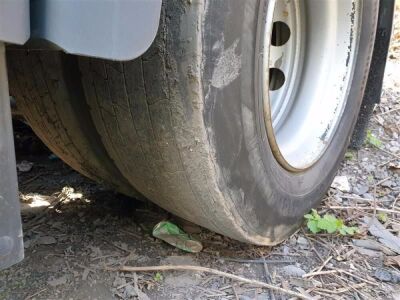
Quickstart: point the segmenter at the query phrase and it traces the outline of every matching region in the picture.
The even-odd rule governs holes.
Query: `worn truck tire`
[[[116,167],[108,155],[92,122],[84,97],[79,77],[79,71],[76,57],[66,55],[58,51],[28,51],[21,49],[9,49],[7,53],[10,93],[15,99],[17,107],[34,131],[52,151],[75,170],[94,180],[105,184],[125,194],[136,196],[137,194]]]
[[[84,90],[95,125],[109,154],[124,175],[134,187],[149,199],[168,210],[188,220],[238,240],[261,245],[272,245],[280,242],[293,232],[303,220],[303,215],[318,204],[329,187],[347,148],[360,106],[367,78],[374,41],[378,11],[376,1],[339,1],[334,6],[332,1],[306,1],[305,6],[296,7],[297,1],[279,1],[275,10],[265,1],[224,0],[220,1],[164,1],[159,32],[151,48],[140,58],[126,62],[115,62],[92,58],[80,58],[79,62]],[[279,90],[279,82],[287,82],[274,69],[284,68],[285,62],[277,58],[273,65],[263,57],[263,53],[273,59],[278,47],[287,39],[288,32],[283,26],[272,26],[272,20],[304,25],[308,36],[304,41],[302,74],[293,81],[300,81],[293,105],[281,127],[291,139],[287,141],[292,148],[285,146],[285,139],[275,127],[272,109],[275,100],[274,90]],[[301,28],[290,27],[291,39],[301,42]],[[291,12],[300,19],[307,15],[307,22],[297,22],[290,19]],[[306,94],[302,87],[315,88],[312,93]],[[285,73],[288,84],[292,73]],[[306,114],[300,107],[308,109]]]

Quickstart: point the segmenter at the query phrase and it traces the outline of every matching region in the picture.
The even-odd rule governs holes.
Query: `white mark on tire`
[[[213,73],[211,82],[212,86],[218,88],[222,88],[228,85],[238,77],[241,67],[241,55],[237,55],[235,52],[239,41],[237,38],[228,49],[223,50],[221,54],[216,61],[216,66]]]

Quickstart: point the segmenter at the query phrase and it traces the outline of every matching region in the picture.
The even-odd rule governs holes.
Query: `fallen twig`
[[[346,195],[341,195],[339,196],[345,199],[354,200],[365,202],[369,202],[373,203],[374,201],[374,199],[362,198],[362,197]],[[388,202],[393,200],[385,200],[379,199],[378,203],[384,202]]]
[[[386,150],[380,147],[378,147],[376,148],[383,152],[387,154],[397,158],[398,159],[400,159],[400,156],[396,154]]]
[[[375,115],[377,116],[381,116],[387,114],[389,114],[393,112],[398,111],[400,110],[400,107],[396,107],[398,108],[394,108],[390,110],[377,114]]]
[[[24,186],[32,182],[38,178],[44,175],[48,175],[48,172],[46,172],[37,174],[36,175],[29,178],[21,183],[22,186]]]
[[[195,271],[204,272],[209,273],[228,278],[245,283],[273,290],[303,299],[313,299],[299,293],[276,286],[256,280],[253,280],[236,275],[229,273],[210,268],[198,266],[188,265],[162,265],[158,266],[147,266],[141,267],[123,266],[119,268],[115,269],[108,269],[113,271],[130,272],[143,272],[166,271],[174,271],[178,270]]]
[[[319,267],[313,272],[311,272],[307,274],[303,275],[303,278],[308,277],[312,277],[316,275],[319,275],[322,270],[326,265],[333,257],[334,256],[330,256],[324,261],[323,261],[322,265]]]
[[[33,294],[26,297],[25,300],[27,300],[31,299],[47,290],[47,288],[44,288],[38,291]]]
[[[305,274],[302,276],[303,278],[312,277],[318,275],[327,275],[335,273],[339,273],[339,271],[335,270],[329,270],[327,271],[320,271],[312,272]]]
[[[376,207],[368,207],[350,206],[327,206],[331,209],[339,209],[343,210],[352,209],[367,210],[374,211],[374,210],[389,213],[400,214],[400,211],[393,210],[391,209],[387,209]]]
[[[360,280],[369,284],[376,286],[378,286],[378,284],[376,283],[359,276],[352,273],[339,268],[329,267],[327,265],[327,268],[331,270],[335,270],[339,272],[340,273],[347,274],[347,275]]]
[[[239,297],[234,284],[233,286],[232,284],[232,290],[234,294],[235,298],[235,300],[239,300]]]
[[[272,284],[273,283],[272,280],[271,275],[270,275],[268,266],[264,257],[263,258],[263,262],[264,272],[266,277],[266,281],[268,284]],[[271,299],[274,300],[275,300],[275,296],[272,290],[270,290],[269,293]]]
[[[226,261],[236,262],[243,263],[256,263],[265,264],[263,263],[272,264],[277,264],[284,263],[282,264],[288,263],[292,263],[295,261],[289,260],[275,260],[259,259],[240,259],[225,257],[221,258]]]

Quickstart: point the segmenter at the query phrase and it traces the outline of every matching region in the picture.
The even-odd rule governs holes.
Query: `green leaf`
[[[307,226],[310,231],[315,234],[319,232],[324,231],[332,234],[333,233],[337,232],[342,235],[353,235],[358,232],[358,227],[349,227],[345,225],[343,220],[337,218],[333,215],[329,214],[325,214],[322,218],[314,208],[310,214],[306,214],[304,217],[307,221]]]
[[[353,234],[358,233],[358,228],[354,227],[350,227],[344,226],[344,228],[347,234],[350,235],[355,235]]]
[[[318,227],[322,229],[327,231],[328,233],[332,233],[336,232],[337,228],[337,220],[334,216],[327,214],[325,216],[319,220],[318,221]]]
[[[315,234],[321,231],[320,230],[318,227],[318,222],[315,220],[310,220],[307,222],[307,226],[310,231]]]
[[[354,160],[355,156],[353,152],[349,151],[345,153],[345,159],[350,160]]]
[[[374,136],[370,130],[368,130],[367,133],[366,139],[366,143],[372,146],[379,148],[382,146],[382,142],[376,137]]]
[[[383,212],[381,212],[377,214],[377,216],[378,220],[382,222],[383,223],[385,223],[386,222],[388,218],[387,219],[387,214]]]
[[[336,224],[337,228],[341,228],[345,225],[344,224],[343,220],[339,219],[336,219]]]
[[[157,283],[158,282],[163,280],[163,277],[161,273],[157,272],[154,277],[154,279]]]

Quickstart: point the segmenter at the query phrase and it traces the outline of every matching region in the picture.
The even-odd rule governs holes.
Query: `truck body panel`
[[[156,35],[158,29],[161,7],[161,0],[35,0],[31,0],[31,39],[41,39],[51,42],[61,49],[68,53],[114,60],[128,60],[136,58],[145,52],[150,46]]]

